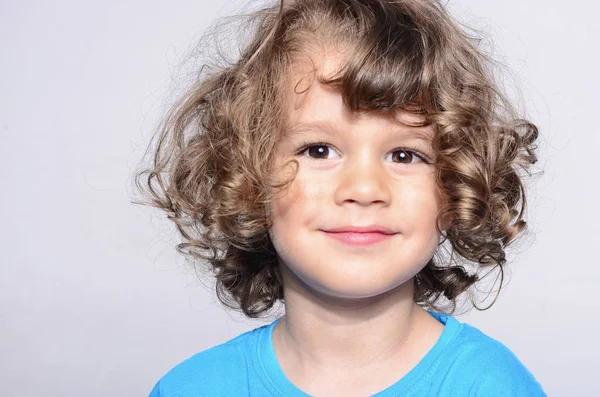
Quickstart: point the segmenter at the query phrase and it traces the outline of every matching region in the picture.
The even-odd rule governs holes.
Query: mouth
[[[375,228],[372,227],[368,228],[357,228],[353,227],[353,228],[322,230],[328,237],[348,245],[373,245],[391,239],[396,233],[384,228],[379,227]],[[356,230],[358,229],[364,229],[362,230]]]

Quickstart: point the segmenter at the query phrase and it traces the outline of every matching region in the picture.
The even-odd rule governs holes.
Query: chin
[[[357,299],[372,298],[389,292],[393,290],[398,290],[408,288],[412,288],[412,281],[413,275],[396,275],[396,277],[383,277],[375,273],[368,275],[364,274],[360,275],[348,273],[340,274],[336,272],[335,274],[305,276],[299,275],[299,277],[306,288],[316,294],[333,298],[344,299]]]

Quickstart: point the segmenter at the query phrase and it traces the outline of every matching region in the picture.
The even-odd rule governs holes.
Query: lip
[[[362,246],[375,244],[390,239],[396,233],[387,228],[377,225],[370,226],[366,226],[362,227],[358,226],[349,226],[325,230],[326,235],[345,244]]]
[[[388,228],[378,225],[370,225],[368,226],[344,226],[336,228],[332,228],[324,230],[325,232],[332,233],[377,233],[389,235],[395,234],[395,232]]]

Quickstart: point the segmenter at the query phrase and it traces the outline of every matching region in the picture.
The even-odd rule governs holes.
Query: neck
[[[282,274],[285,286],[285,315],[275,328],[273,339],[274,349],[284,371],[291,380],[314,379],[320,376],[330,377],[338,372],[346,379],[372,373],[387,379],[387,383],[391,384],[417,364],[436,342],[444,327],[413,302],[413,280],[377,296],[361,299],[335,299],[311,291],[283,265]],[[396,372],[390,373],[390,367]]]

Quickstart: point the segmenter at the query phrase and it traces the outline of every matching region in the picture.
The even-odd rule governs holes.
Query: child
[[[208,265],[216,277],[218,295],[223,304],[241,309],[248,317],[259,317],[281,300],[286,314],[271,323],[189,358],[167,373],[150,393],[152,397],[193,396],[544,396],[541,386],[507,347],[451,316],[460,295],[471,290],[484,272],[505,266],[505,248],[526,229],[522,217],[526,203],[519,168],[526,170],[535,160],[536,126],[520,118],[493,83],[488,61],[437,0],[287,0],[255,13],[256,30],[237,62],[204,76],[173,110],[162,127],[152,169],[144,173],[153,204],[165,210],[184,236],[180,251]],[[445,246],[453,254],[443,256]]]

